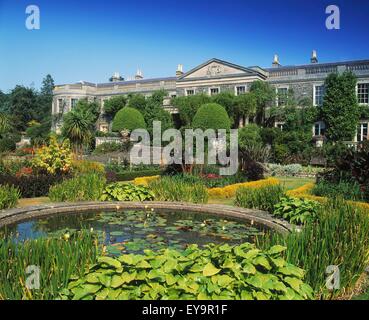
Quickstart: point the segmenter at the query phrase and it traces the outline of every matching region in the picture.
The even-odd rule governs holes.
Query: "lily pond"
[[[209,243],[222,244],[220,243],[238,244],[246,242],[255,242],[255,238],[264,234],[264,230],[241,221],[220,218],[213,215],[189,212],[176,212],[161,210],[153,211],[149,210],[131,210],[108,212],[95,212],[79,214],[65,214],[27,221],[8,226],[0,231],[3,236],[19,241],[44,237],[68,237],[77,231],[82,229],[91,230],[97,234],[99,242],[105,245],[108,255],[119,255],[123,253],[139,253],[146,249],[156,250],[168,247],[182,250],[191,244],[197,244],[201,247]]]

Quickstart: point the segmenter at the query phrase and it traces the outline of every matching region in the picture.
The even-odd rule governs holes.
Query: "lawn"
[[[298,188],[308,183],[314,183],[316,179],[312,178],[306,178],[288,177],[275,177],[278,178],[280,180],[286,191]]]

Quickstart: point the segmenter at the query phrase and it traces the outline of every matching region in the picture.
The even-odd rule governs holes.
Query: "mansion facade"
[[[53,124],[53,130],[60,131],[62,115],[74,108],[79,99],[86,99],[100,103],[102,113],[97,123],[97,130],[105,132],[109,132],[111,125],[104,115],[104,102],[113,96],[138,93],[148,96],[155,91],[164,89],[168,94],[163,104],[163,108],[174,114],[179,112],[170,104],[172,97],[200,94],[216,95],[221,92],[232,92],[236,95],[248,92],[252,83],[257,80],[265,81],[275,88],[278,97],[287,96],[288,92],[293,92],[296,101],[306,98],[310,98],[315,106],[322,106],[325,89],[324,82],[329,73],[340,73],[346,71],[352,71],[357,77],[357,95],[359,104],[369,105],[369,60],[323,63],[319,63],[315,51],[313,51],[309,64],[292,66],[282,66],[279,62],[278,56],[276,54],[271,68],[264,68],[257,66],[245,67],[217,59],[212,59],[184,73],[182,65],[178,65],[175,76],[162,78],[144,79],[140,69],[133,79],[125,80],[116,72],[107,83],[92,83],[83,81],[73,84],[59,85],[55,86],[53,94],[52,114],[58,119]],[[369,119],[360,121],[355,141],[361,141],[368,139]],[[325,126],[324,122],[317,122],[312,129],[312,135],[318,137],[324,135]],[[283,107],[285,99],[276,99],[277,106]],[[241,119],[240,126],[246,125],[249,119]],[[283,127],[283,123],[275,123],[275,126]]]

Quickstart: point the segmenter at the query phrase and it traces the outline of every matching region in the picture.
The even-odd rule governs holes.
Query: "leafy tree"
[[[203,130],[212,129],[216,130],[223,129],[229,130],[231,126],[231,122],[225,108],[218,104],[214,103],[209,103],[201,106],[196,113],[194,117],[192,126],[195,128],[199,128]]]
[[[264,125],[267,121],[266,112],[268,107],[271,107],[275,105],[275,89],[269,84],[263,81],[257,80],[251,84],[250,91],[255,95],[256,103],[256,123]]]
[[[50,119],[47,121],[45,121],[41,123],[35,123],[29,126],[26,130],[26,135],[31,138],[31,141],[32,145],[43,145],[48,142],[49,138],[51,124],[51,120]]]
[[[8,99],[9,101],[8,95],[4,93],[0,90],[0,112],[5,112],[8,108],[7,103],[8,105]]]
[[[119,111],[118,112],[115,116],[113,121],[112,130],[117,132],[121,132],[125,130],[127,130],[131,131],[137,129],[141,129],[146,128],[145,120],[144,119],[142,114],[139,110],[129,107],[125,107]]]
[[[234,99],[234,107],[235,121],[238,122],[240,117],[249,116],[255,115],[257,107],[257,102],[255,94],[251,93],[247,93],[236,96]],[[234,124],[237,125],[237,123]]]
[[[128,101],[127,106],[138,110],[142,113],[144,113],[146,106],[146,99],[144,95],[140,94],[130,94],[128,97],[129,100]]]
[[[162,130],[163,131],[173,127],[173,120],[171,114],[163,108],[163,101],[167,93],[161,89],[160,91],[154,92],[152,96],[146,99],[146,106],[143,115],[149,131],[151,135],[152,133],[153,121],[160,121]]]
[[[359,120],[360,114],[359,106],[358,106],[356,94],[356,86],[357,80],[355,75],[351,72],[345,72],[341,74],[333,73],[328,76],[325,82],[325,86],[326,90],[322,108],[322,119],[325,123],[327,127],[326,134],[327,138],[333,142],[352,140],[356,132],[356,128]]]
[[[126,106],[127,102],[127,97],[123,95],[119,95],[111,98],[104,103],[104,110],[107,115],[113,118],[117,112]]]
[[[199,108],[204,104],[211,102],[211,98],[204,94],[198,94],[200,95],[185,96],[173,98],[171,103],[174,107],[178,108],[180,117],[181,123],[183,127],[187,127],[192,124],[193,118]]]
[[[10,92],[9,99],[9,103],[7,112],[12,118],[14,128],[18,131],[25,131],[27,126],[28,122],[36,118],[37,110],[39,110],[39,102],[37,98],[37,93],[34,89],[28,88],[21,86],[17,86]]]

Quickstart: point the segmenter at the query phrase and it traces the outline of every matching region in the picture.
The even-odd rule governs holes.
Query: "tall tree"
[[[52,98],[54,86],[54,81],[51,75],[49,74],[42,80],[41,94],[45,96],[51,96]]]
[[[37,112],[40,108],[37,92],[31,88],[27,88],[23,86],[16,86],[10,93],[9,97],[8,114],[12,117],[13,121],[14,127],[17,131],[25,131],[27,127],[28,122],[32,120],[37,119]]]
[[[111,98],[104,103],[104,110],[105,114],[111,118],[115,118],[114,117],[118,111],[125,107],[127,103],[127,97],[123,95],[119,95]]]

